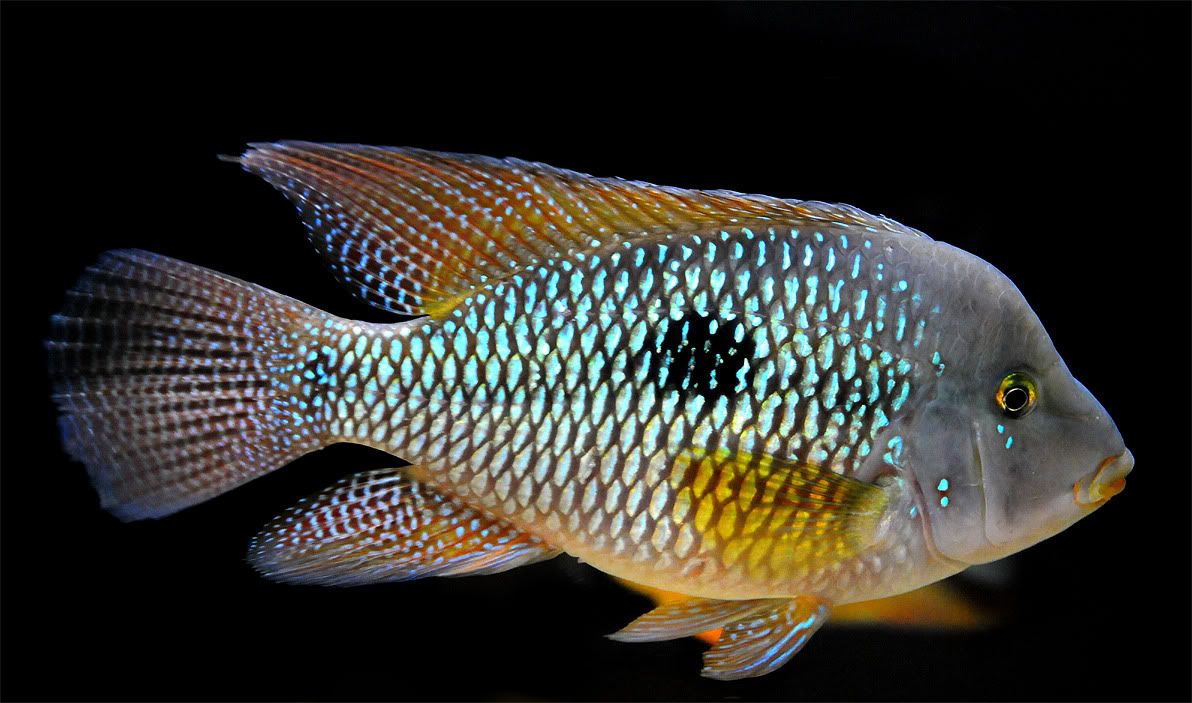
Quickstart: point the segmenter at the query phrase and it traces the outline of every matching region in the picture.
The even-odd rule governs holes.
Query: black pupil
[[[1016,386],[1008,389],[1003,396],[1006,409],[1012,412],[1016,412],[1022,410],[1026,405],[1029,398],[1029,394],[1027,390],[1021,387]]]

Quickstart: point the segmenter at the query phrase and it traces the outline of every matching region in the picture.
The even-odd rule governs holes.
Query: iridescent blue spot
[[[745,296],[748,291],[748,287],[750,279],[750,272],[746,270],[737,274],[737,292],[739,296]]]
[[[937,485],[937,490],[942,491],[947,491],[949,488],[949,481],[945,478],[941,478]]]
[[[709,276],[713,295],[719,295],[724,283],[726,277],[725,272],[721,270],[711,271]]]
[[[1007,449],[1011,448],[1012,445],[1014,440],[1013,436],[1008,436],[1005,445],[1006,450]]]
[[[804,301],[806,305],[811,306],[815,305],[817,294],[818,280],[817,276],[812,275],[807,277],[806,281],[807,295]]]
[[[864,318],[866,302],[868,295],[868,290],[862,289],[857,297],[855,305],[855,317],[859,320]]]
[[[832,313],[837,313],[839,309],[841,300],[840,291],[845,282],[843,279],[839,279],[834,285],[829,287],[829,299],[831,303],[831,309]]]
[[[946,508],[949,504],[950,500],[948,496],[942,496],[939,501],[941,506]]]
[[[653,269],[646,268],[643,272],[641,280],[638,287],[640,295],[644,298],[650,295],[654,281]]]

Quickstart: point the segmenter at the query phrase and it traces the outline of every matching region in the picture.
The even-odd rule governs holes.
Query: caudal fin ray
[[[106,254],[88,269],[67,297],[62,314],[53,319],[48,346],[55,399],[63,415],[60,424],[67,450],[86,465],[104,506],[123,519],[159,517],[210,498],[276,468],[326,443],[320,427],[291,413],[292,392],[284,392],[279,373],[293,367],[304,325],[327,315],[284,296],[208,270],[145,252],[118,251]]]

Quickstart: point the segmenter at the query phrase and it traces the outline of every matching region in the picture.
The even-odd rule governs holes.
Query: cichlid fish
[[[729,679],[767,674],[786,662],[826,620],[834,606],[899,594],[1017,551],[1065,529],[1119,492],[1134,461],[1107,412],[1071,374],[1019,290],[989,263],[908,227],[849,206],[596,178],[535,163],[404,149],[290,142],[254,145],[236,161],[290,198],[335,275],[368,303],[412,319],[383,325],[345,320],[252,284],[142,250],[108,252],[82,276],[54,323],[48,347],[65,446],[88,470],[105,508],[124,520],[161,517],[223,493],[330,443],[353,442],[385,450],[413,466],[356,474],[291,509],[262,531],[251,545],[251,563],[266,577],[286,582],[345,585],[497,572],[567,552],[614,576],[686,597],[664,603],[611,637],[625,641],[666,640],[724,628],[705,658],[704,676]]]

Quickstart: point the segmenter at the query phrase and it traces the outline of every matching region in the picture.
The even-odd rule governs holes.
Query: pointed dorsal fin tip
[[[796,223],[810,221],[918,236],[925,235],[886,217],[871,215],[853,206],[785,199],[725,190],[694,190],[615,178],[595,177],[537,162],[407,148],[281,141],[252,143],[238,162],[285,193],[299,210],[311,240],[356,295],[377,307],[403,315],[441,314],[473,292],[537,263],[590,249],[597,231],[602,245],[617,241],[632,241],[663,230],[737,227],[751,223]]]

